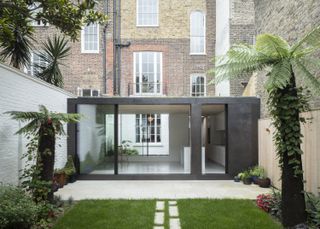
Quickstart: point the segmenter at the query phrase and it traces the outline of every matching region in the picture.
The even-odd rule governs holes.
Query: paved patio
[[[75,200],[92,199],[174,199],[197,198],[205,198],[220,199],[224,198],[245,199],[255,199],[259,194],[270,192],[270,189],[261,188],[256,185],[246,185],[232,181],[205,181],[201,180],[193,181],[176,181],[178,180],[163,181],[127,180],[125,181],[78,181],[74,183],[66,185],[64,188],[60,189],[55,194],[65,200],[71,197]]]

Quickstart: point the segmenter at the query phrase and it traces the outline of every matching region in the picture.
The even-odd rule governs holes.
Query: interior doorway
[[[202,148],[201,152],[202,164],[202,174],[226,174],[226,147],[227,143],[226,132],[226,128],[227,124],[226,119],[226,110],[225,105],[202,105]]]

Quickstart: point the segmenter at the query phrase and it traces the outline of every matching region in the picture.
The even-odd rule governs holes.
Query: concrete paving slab
[[[173,206],[177,205],[177,201],[169,201],[169,205],[172,206]]]
[[[164,223],[164,212],[156,212],[155,215],[154,224],[157,225],[163,225]]]
[[[163,201],[157,201],[156,204],[156,211],[164,211],[165,207],[165,202]]]
[[[92,199],[167,199],[174,200],[178,199],[199,198],[221,199],[225,198],[242,199],[255,199],[259,194],[266,193],[271,193],[270,189],[261,188],[256,185],[246,185],[229,180],[213,180],[208,181],[198,180],[185,181],[173,180],[166,181],[134,180],[123,180],[119,181],[79,181],[69,184],[58,190],[55,195],[60,196],[64,201],[71,197],[75,200]]]
[[[179,216],[178,211],[178,207],[176,206],[169,206],[169,216],[172,217],[178,217]]]
[[[169,222],[170,228],[171,229],[180,229],[181,228],[180,224],[180,220],[177,218],[170,218]]]

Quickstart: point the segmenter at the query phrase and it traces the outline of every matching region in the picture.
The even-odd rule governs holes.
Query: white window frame
[[[153,95],[163,95],[163,69],[162,63],[163,59],[162,56],[162,52],[144,51],[140,51],[142,52],[133,52],[133,60],[134,58],[133,65],[133,83],[134,81],[133,88],[133,94],[137,96],[138,95],[148,96],[148,95],[152,96]],[[142,53],[153,53],[154,55],[154,80],[155,78],[154,85],[154,92],[142,92],[142,84],[141,86],[142,80]],[[157,66],[156,57],[159,52],[160,56],[159,54],[160,72],[160,81],[159,79],[160,89],[158,93],[157,91],[157,84],[156,80],[157,74]],[[138,56],[139,60],[139,70],[140,68],[139,75],[139,92],[137,92],[136,88],[137,84],[136,79],[136,60],[137,62],[136,56]]]
[[[146,144],[148,143],[150,145],[158,145],[162,143],[162,123],[163,125],[162,115],[157,113],[150,113],[148,114],[136,114],[135,119],[135,144]],[[146,115],[147,120],[150,115],[154,115],[155,119],[154,122],[154,126],[153,126],[155,131],[154,134],[155,135],[154,139],[155,141],[153,142],[149,141],[142,141],[143,137],[142,130],[142,128],[147,127],[142,125],[142,115]],[[140,132],[139,137],[139,141],[137,141],[137,129],[138,127]],[[149,126],[146,128],[150,128],[150,131],[148,131],[148,135],[151,136],[151,126],[147,125]],[[137,124],[137,115],[139,115],[139,127]],[[159,127],[157,123],[158,116],[160,120],[160,124]],[[159,135],[160,136],[160,141],[157,140],[157,136]],[[158,131],[158,127],[161,129],[160,130],[159,134],[158,134],[157,129]],[[146,131],[143,132],[147,135]],[[148,120],[147,121],[148,123]],[[148,136],[147,137],[148,139]]]
[[[26,67],[24,67],[24,71],[27,75],[28,74],[32,76],[35,76],[35,72],[34,59],[33,60],[34,56],[34,55],[38,53],[38,54],[42,52],[40,51],[39,51],[33,50],[35,51],[31,51],[30,54],[30,60],[29,69]],[[48,64],[49,63],[45,63],[46,67]],[[30,70],[30,74],[29,72]]]
[[[157,6],[156,4],[157,9],[156,7],[157,11],[156,13],[157,15],[156,24],[139,24],[139,0],[136,0],[136,26],[139,27],[159,27],[159,0],[157,0]]]
[[[33,20],[32,18],[31,23],[31,25],[34,27],[45,27],[49,26],[49,23],[44,24],[42,21],[43,20]],[[33,9],[34,6],[34,8],[38,7],[40,3],[38,2],[34,2],[36,3],[32,3],[34,4],[28,8],[31,10]],[[42,11],[42,8],[40,8],[31,13],[35,14],[33,15],[34,17],[36,13],[37,15],[37,13]]]
[[[78,87],[77,90],[77,92],[78,96],[82,97],[83,95],[83,90],[90,90],[90,97],[99,97],[100,95],[100,90],[97,89],[83,88]],[[93,96],[93,91],[97,91],[98,93],[98,95],[97,96]]]
[[[207,94],[207,88],[206,79],[206,75],[202,73],[198,73],[200,74],[191,74],[190,79],[190,96],[195,97],[205,97]],[[193,90],[193,79],[198,77],[203,77],[204,79],[204,90],[203,95],[191,95],[193,94],[192,88]],[[200,94],[198,93],[200,92],[195,92],[195,94],[198,94],[196,93]]]
[[[98,54],[100,49],[100,25],[97,23],[96,22],[97,28],[97,41],[96,39],[97,45],[97,49],[95,50],[86,50],[85,47],[85,34],[84,30],[86,26],[83,27],[81,31],[81,53],[87,53]]]
[[[192,11],[190,14],[189,21],[190,21],[189,25],[190,31],[190,55],[206,55],[206,16],[205,12],[204,12],[200,10],[195,10],[197,11]],[[203,38],[204,36],[203,52],[192,52],[191,47],[192,42],[191,44],[192,35],[191,26],[192,22],[191,17],[193,13],[202,13],[204,22],[203,20],[204,31]]]

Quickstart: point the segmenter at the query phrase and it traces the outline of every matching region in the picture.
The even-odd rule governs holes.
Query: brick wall
[[[255,13],[254,12],[254,5],[253,0],[230,0],[231,5],[230,6],[230,45],[241,43],[253,44],[254,39],[255,35],[254,18]],[[230,81],[230,96],[241,96],[245,88],[241,83],[249,82],[250,75],[244,75]]]
[[[291,43],[302,37],[306,33],[316,26],[320,24],[320,1],[314,0],[273,0],[265,1],[255,0],[255,9],[256,15],[255,17],[257,34],[266,33],[270,33],[280,35]],[[261,99],[262,104],[261,109],[262,118],[268,116],[266,105],[266,94],[263,87],[265,80],[265,74],[259,73],[257,79],[258,81],[256,90]],[[320,108],[320,100],[318,97],[314,97],[311,102],[312,108]]]
[[[123,48],[121,54],[121,96],[128,96],[128,85],[133,82],[133,52],[146,51],[158,51],[163,53],[163,81],[169,96],[190,96],[190,74],[195,73],[205,74],[209,69],[213,67],[211,60],[214,55],[215,35],[215,2],[199,0],[195,1],[188,0],[183,2],[175,0],[167,0],[159,1],[159,27],[147,28],[136,27],[136,0],[130,0],[123,2],[121,8],[121,33],[122,43],[131,42],[130,48]],[[190,18],[190,13],[195,10],[201,10],[205,12],[206,16],[206,55],[190,55],[190,33],[189,28]],[[207,86],[207,95],[214,96],[214,85]],[[211,76],[207,75],[207,82],[211,81]]]
[[[25,146],[28,141],[23,136],[19,136],[14,134],[23,124],[10,119],[8,115],[3,113],[7,111],[38,111],[38,106],[41,104],[45,105],[49,110],[53,111],[67,113],[67,98],[73,97],[73,95],[59,88],[53,86],[33,77],[31,77],[5,65],[0,64],[0,147],[0,182],[7,183],[16,184],[18,183],[19,171],[23,166],[23,161],[19,159],[27,151]],[[56,157],[55,166],[58,168],[62,168],[65,164],[67,157],[67,142],[66,137],[63,137],[56,142]]]
[[[77,94],[77,87],[84,88],[98,89],[103,93],[103,54],[102,50],[103,44],[103,25],[99,25],[99,53],[81,53],[81,39],[79,35],[78,41],[73,42],[69,42],[71,49],[70,54],[63,62],[64,65],[61,67],[64,80],[64,89],[72,93]],[[42,27],[34,27],[35,31],[35,37],[34,50],[41,50],[42,42],[46,41],[48,37],[52,37],[56,34],[60,34],[58,30],[53,26],[46,26]],[[97,4],[97,10],[103,12],[106,6],[104,0],[100,0]],[[108,30],[107,43],[111,43],[110,42],[112,38],[111,34],[112,28],[112,20]],[[110,71],[110,68],[107,69]]]

